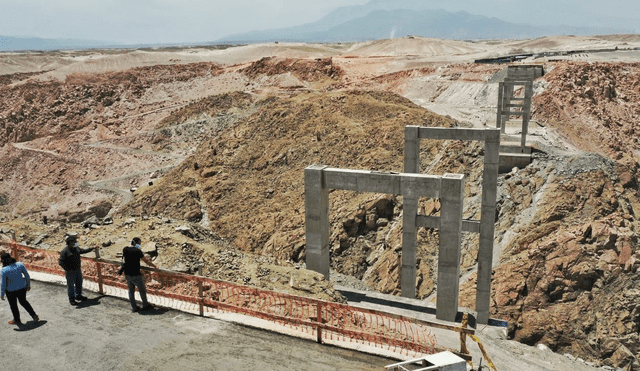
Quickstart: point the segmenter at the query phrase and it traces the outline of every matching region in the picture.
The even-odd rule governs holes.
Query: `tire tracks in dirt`
[[[166,157],[172,158],[180,161],[177,163],[169,165],[143,169],[117,177],[97,180],[90,180],[86,179],[81,182],[81,184],[114,193],[123,197],[123,200],[119,206],[120,208],[133,199],[133,192],[129,189],[125,189],[109,186],[108,183],[130,179],[143,174],[157,172],[163,173],[176,167],[179,163],[187,157],[184,156],[168,153],[138,149],[134,148],[103,145],[104,140],[99,142],[81,143],[77,145],[89,147],[109,149],[119,151],[128,151],[143,154],[150,154],[156,156],[160,155]],[[12,143],[13,147],[21,150],[42,153],[52,156],[65,162],[69,161],[63,155],[53,151],[42,149],[29,147],[27,142],[21,142],[19,143]]]

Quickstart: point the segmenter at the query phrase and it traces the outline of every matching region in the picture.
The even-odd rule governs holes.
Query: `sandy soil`
[[[68,74],[76,72],[92,73],[123,70],[134,67],[162,64],[183,64],[199,62],[213,62],[228,66],[248,63],[264,57],[275,56],[286,58],[313,58],[332,57],[378,59],[378,61],[366,63],[377,65],[390,71],[416,67],[420,64],[470,62],[475,59],[497,57],[503,55],[522,53],[538,53],[546,51],[559,51],[605,49],[636,49],[640,47],[640,38],[629,35],[618,36],[586,37],[557,36],[526,40],[478,41],[440,40],[420,37],[391,39],[354,43],[330,44],[274,43],[250,45],[218,50],[196,47],[183,50],[149,49],[132,51],[124,50],[100,50],[81,52],[68,51],[47,53],[0,53],[0,75],[18,73],[52,71],[41,75],[42,79],[54,78],[63,80]],[[604,55],[588,54],[589,58],[615,59],[621,61],[637,60],[638,52],[619,51]],[[390,67],[384,57],[394,57],[394,67]]]

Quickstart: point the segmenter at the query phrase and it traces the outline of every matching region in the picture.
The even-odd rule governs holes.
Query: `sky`
[[[365,4],[367,0],[131,0],[0,0],[0,36],[89,39],[129,44],[154,43],[192,43],[213,41],[231,34],[249,31],[288,27],[316,21],[338,7]],[[600,22],[616,25],[626,22],[623,18],[632,18],[630,28],[640,34],[640,0],[520,0],[423,0],[437,8],[452,10],[465,10],[470,13],[491,16],[495,12],[500,18],[511,17],[511,21],[521,23],[529,20],[531,24],[549,22],[562,22],[587,25]],[[590,21],[581,14],[590,14]],[[504,14],[499,14],[502,8]]]
[[[111,41],[128,44],[149,43],[182,43],[212,41],[230,34],[248,31],[287,27],[316,21],[336,8],[342,6],[366,4],[367,0],[167,0],[0,0],[0,36],[10,36],[52,38],[73,38]]]

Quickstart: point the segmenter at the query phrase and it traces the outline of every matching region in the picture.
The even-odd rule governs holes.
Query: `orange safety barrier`
[[[429,327],[442,328],[473,335],[474,331],[465,327],[455,327],[424,321],[380,311],[358,308],[343,304],[254,288],[199,276],[185,274],[154,268],[143,267],[149,303],[194,312],[202,316],[218,312],[237,313],[271,321],[309,335],[321,343],[333,340],[340,342],[354,342],[391,349],[413,355],[430,354],[445,350],[450,350],[471,360],[465,344],[461,343],[460,351],[439,347]],[[101,294],[127,298],[127,286],[124,275],[118,275],[121,263],[99,258],[99,250],[95,250],[97,258],[82,257],[82,269],[85,282],[96,285]],[[64,272],[58,264],[59,251],[40,250],[13,242],[0,242],[0,251],[9,251],[30,270],[64,277]]]

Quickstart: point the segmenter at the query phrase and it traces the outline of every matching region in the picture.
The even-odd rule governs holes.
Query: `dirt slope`
[[[252,102],[255,112],[238,123],[203,142],[194,155],[161,180],[159,185],[142,190],[122,211],[122,215],[135,214],[163,215],[200,221],[207,214],[207,222],[217,233],[231,240],[236,248],[273,256],[281,260],[304,261],[304,168],[310,164],[325,164],[347,168],[401,172],[404,128],[409,123],[419,123],[430,126],[452,125],[452,121],[435,115],[396,95],[376,92],[355,92],[351,93],[304,93],[285,98],[272,97]],[[332,230],[334,269],[361,279],[371,269],[364,281],[385,292],[398,292],[398,282],[390,277],[398,268],[399,252],[396,245],[399,235],[398,215],[401,202],[392,196],[333,192],[331,199],[332,220],[343,227]],[[429,265],[421,263],[420,281],[426,280],[420,296],[428,295],[433,289],[433,273]],[[183,110],[197,117],[210,111],[205,103],[193,103],[203,109],[200,113],[189,106]],[[427,249],[430,261],[435,247],[432,242]],[[426,155],[436,151],[433,145],[424,149]],[[391,235],[395,242],[388,245],[386,235]]]
[[[296,284],[297,271],[304,259],[304,167],[316,163],[345,168],[402,171],[404,125],[487,127],[495,120],[496,83],[503,77],[503,66],[472,64],[472,59],[514,52],[634,47],[638,38],[614,36],[587,38],[568,37],[472,43],[410,38],[344,45],[262,45],[222,50],[201,49],[0,56],[0,209],[0,228],[17,230],[19,240],[57,248],[65,229],[82,230],[86,243],[104,244],[113,256],[134,233],[158,244],[157,261],[164,267],[190,272],[202,266],[206,275],[258,286],[341,300],[326,281],[308,276]],[[640,90],[637,61],[588,63],[591,54],[583,55],[585,62],[530,60],[544,65],[547,74],[536,82],[533,113],[542,133],[562,139],[537,143],[532,165],[500,176],[492,316],[511,321],[510,335],[523,343],[545,345],[599,364],[638,370],[640,314],[638,307],[640,258],[637,237],[639,147],[637,142]],[[336,191],[331,193],[331,252],[333,269],[381,292],[397,293],[401,237],[402,197]],[[463,172],[467,177],[464,217],[479,218],[483,149],[480,143],[432,141],[420,147],[423,173]],[[437,231],[419,230],[418,296],[427,298],[435,291]],[[463,287],[460,304],[473,308],[473,287],[477,237],[463,237]],[[92,216],[116,216],[113,226],[79,223]],[[420,205],[421,213],[438,215],[439,201],[424,199]],[[597,56],[597,61],[614,56],[633,61],[634,52],[621,51]],[[190,227],[186,235],[175,229],[182,224]],[[40,222],[44,215],[50,218],[47,227]],[[562,149],[548,146],[563,141]]]

